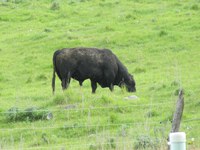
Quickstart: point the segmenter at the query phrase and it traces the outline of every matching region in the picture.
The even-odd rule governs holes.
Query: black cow
[[[126,68],[119,60],[111,51],[107,49],[87,48],[64,48],[64,49],[56,51],[53,56],[53,69],[54,67],[53,73],[52,84],[53,94],[55,90],[55,72],[56,72],[61,81],[61,83],[63,90],[67,88],[70,82],[71,77],[78,81],[79,81],[80,86],[82,86],[82,82],[87,79],[91,80],[92,93],[95,93],[97,87],[97,83],[102,87],[108,87],[112,92],[114,84],[115,85],[119,85],[117,86],[122,87],[124,84],[128,92],[132,92],[136,91],[135,84],[135,82],[132,76],[128,72]]]

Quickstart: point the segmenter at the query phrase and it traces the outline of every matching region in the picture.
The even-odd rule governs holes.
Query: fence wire
[[[102,107],[92,107],[94,106],[87,107],[83,106],[85,107],[83,107],[79,105],[73,104],[66,105],[65,107],[61,107],[60,109],[50,109],[46,110],[44,109],[32,110],[35,112],[55,112],[72,111],[76,111],[91,110],[89,111],[96,110],[109,109],[124,108],[141,107],[157,107],[155,106],[162,107],[166,107],[167,105],[170,106],[175,103],[173,102],[165,102],[163,103],[156,103],[140,104],[131,104],[123,106],[117,105],[108,106]],[[0,112],[0,114],[10,114],[15,113],[15,112],[7,111],[3,111],[5,112]],[[19,112],[30,112],[30,110],[19,110]],[[76,107],[79,106],[79,108]],[[70,108],[71,107],[73,108]],[[16,112],[17,113],[17,110]]]
[[[108,127],[117,126],[130,125],[128,126],[133,125],[131,126],[136,125],[144,125],[147,123],[143,122],[138,123],[134,122],[123,122],[125,123],[121,123],[117,124],[113,123],[101,125],[94,124],[92,125],[87,124],[83,125],[85,124],[75,125],[66,125],[68,124],[64,125],[58,125],[46,127],[35,127],[31,126],[26,128],[1,128],[0,131],[13,131],[17,130],[15,131],[24,130],[42,130],[57,129],[65,129],[74,128],[72,129],[77,128],[84,128],[99,127]],[[157,125],[162,124],[162,123],[157,121],[157,122],[155,121],[153,122],[148,122],[148,125],[152,124]],[[156,127],[155,125],[154,127]]]

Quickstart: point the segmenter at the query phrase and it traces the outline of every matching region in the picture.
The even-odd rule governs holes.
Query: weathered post
[[[178,132],[180,127],[181,120],[184,107],[184,101],[183,92],[182,88],[179,92],[179,96],[177,101],[176,110],[174,114],[172,122],[172,126],[171,133],[176,132]]]
[[[169,136],[168,140],[170,140],[168,148],[168,150],[186,150],[186,146],[185,144],[186,140],[186,136],[185,133],[181,132],[179,132],[180,125],[183,112],[184,106],[184,100],[183,93],[184,95],[182,88],[179,92],[178,100],[177,101],[176,110],[173,117],[172,123],[172,127],[171,132]]]

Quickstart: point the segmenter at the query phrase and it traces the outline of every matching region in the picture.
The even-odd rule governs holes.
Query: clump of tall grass
[[[23,0],[5,0],[2,2],[9,2],[18,4],[23,2]]]
[[[137,67],[136,67],[134,71],[134,73],[145,73],[146,71],[146,69],[145,68]]]
[[[103,148],[106,149],[116,149],[117,147],[116,142],[114,138],[109,138],[105,140],[105,143],[104,143],[101,141],[100,143],[92,144],[89,146],[89,150],[98,150]]]
[[[56,95],[53,99],[53,104],[58,105],[62,105],[67,103],[67,101],[64,96],[65,95]]]
[[[140,135],[142,136],[138,136],[134,147],[135,150],[144,149],[148,149],[146,148],[151,149],[156,149],[158,145],[156,141],[151,138],[150,136],[146,135]]]
[[[51,10],[59,10],[60,9],[60,5],[59,2],[53,1],[51,6]]]
[[[102,103],[102,104],[107,105],[107,104],[111,104],[113,101],[112,97],[111,97],[107,95],[102,95],[101,99],[100,99]]]
[[[68,89],[62,92],[64,93],[60,94],[56,94],[53,98],[53,103],[51,104],[56,105],[63,105],[73,103],[73,104],[77,102],[81,102],[83,99],[82,95],[80,93],[76,94],[78,93],[74,92],[72,88],[68,87]]]
[[[51,115],[53,114],[46,109],[43,109],[35,107],[31,107],[24,110],[22,110],[16,107],[14,107],[10,108],[5,114],[7,115],[5,116],[7,121],[9,122],[24,121],[33,121],[40,120],[44,120],[48,119],[47,120],[51,119],[53,115]]]
[[[199,10],[199,8],[197,4],[195,4],[191,6],[191,9],[194,10]]]
[[[154,111],[156,110],[152,110],[148,112],[147,111],[146,117],[150,118],[154,117],[159,116],[158,112]]]
[[[37,76],[36,79],[38,81],[42,81],[47,80],[47,77],[43,74],[41,74]]]
[[[167,32],[162,30],[162,31],[159,32],[159,36],[162,37],[167,35],[168,33]]]

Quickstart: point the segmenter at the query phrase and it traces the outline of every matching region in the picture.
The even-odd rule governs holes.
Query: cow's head
[[[135,84],[136,86],[135,80],[134,80],[132,75],[130,74],[128,74],[128,77],[125,81],[124,79],[125,86],[128,92],[135,92],[136,90]]]

